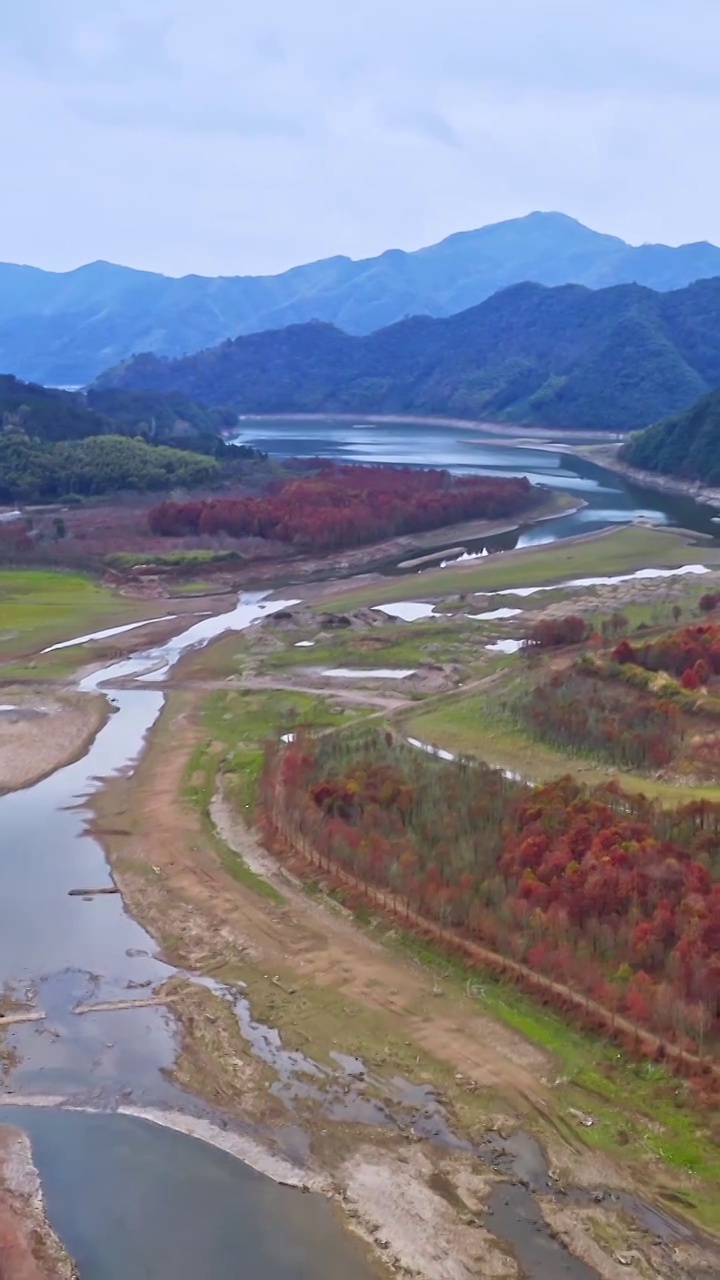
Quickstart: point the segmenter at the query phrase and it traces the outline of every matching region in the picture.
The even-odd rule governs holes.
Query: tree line
[[[75,496],[82,497],[110,494],[122,490],[149,492],[175,487],[190,488],[208,485],[219,480],[222,473],[221,465],[216,459],[202,454],[161,445],[153,446],[142,440],[120,436],[102,435],[81,439],[49,443],[29,437],[22,432],[14,431],[0,434],[0,502],[13,503],[46,502]]]
[[[253,536],[287,543],[304,550],[320,551],[350,548],[397,535],[432,529],[472,519],[495,519],[520,513],[534,502],[538,493],[525,477],[452,476],[447,471],[381,466],[337,465],[318,460],[317,474],[287,481],[274,491],[258,497],[222,497],[187,502],[163,501],[148,513],[151,532],[174,537],[223,534],[233,537]]]
[[[344,867],[363,883],[381,886],[401,896],[415,913],[485,944],[679,1044],[704,1050],[720,1036],[720,805],[700,802],[668,811],[614,784],[590,791],[569,778],[532,790],[486,767],[465,761],[442,762],[428,757],[374,728],[339,735],[299,736],[291,745],[268,747],[262,785],[263,803],[270,811],[280,795],[302,834],[331,865]]]

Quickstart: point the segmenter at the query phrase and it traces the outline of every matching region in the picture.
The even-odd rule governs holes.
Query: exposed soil
[[[109,715],[107,700],[101,696],[65,691],[34,690],[26,686],[18,687],[11,686],[0,689],[0,705],[11,706],[13,710],[0,710],[0,793],[29,786],[67,764],[83,756]]]
[[[640,469],[627,464],[618,457],[619,444],[608,444],[576,448],[569,447],[568,451],[573,452],[618,473],[633,482],[661,492],[676,493],[691,497],[700,502],[705,502],[720,508],[720,489],[706,486],[699,480],[689,480],[676,476]]]
[[[401,1162],[374,1146],[363,1147],[342,1166],[340,1173],[344,1189],[342,1197],[346,1213],[358,1231],[381,1251],[393,1270],[422,1276],[430,1280],[470,1280],[481,1275],[485,1280],[514,1280],[521,1275],[517,1263],[481,1224],[484,1201],[493,1180],[469,1169],[467,1158],[449,1158],[438,1164],[417,1148],[406,1152]]]
[[[45,1212],[39,1177],[33,1163],[29,1138],[16,1127],[2,1126],[0,1130],[0,1275],[3,1280],[77,1280],[78,1274],[71,1260],[49,1225]]]
[[[543,1214],[554,1233],[573,1253],[594,1268],[602,1280],[646,1280],[650,1277],[665,1276],[670,1280],[716,1280],[717,1271],[704,1252],[690,1242],[675,1242],[671,1250],[672,1260],[668,1263],[668,1250],[658,1245],[656,1238],[631,1221],[623,1211],[591,1206],[581,1207],[560,1203],[547,1197],[540,1197]]]

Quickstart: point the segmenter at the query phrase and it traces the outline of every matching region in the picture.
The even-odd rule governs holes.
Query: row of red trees
[[[350,548],[399,534],[418,532],[467,520],[501,518],[522,512],[534,501],[537,492],[525,477],[452,476],[447,471],[381,466],[321,464],[316,475],[288,481],[275,491],[256,497],[222,497],[184,502],[163,501],[148,513],[152,533],[174,536],[225,534],[236,538],[252,536],[288,543],[307,551]]]
[[[568,778],[532,791],[483,766],[435,761],[380,733],[368,730],[351,735],[299,738],[286,749],[269,752],[263,784],[265,805],[272,808],[280,794],[301,835],[328,860],[362,881],[400,894],[414,911],[523,963],[664,1037],[703,1050],[720,1032],[720,806],[700,803],[670,813],[613,785],[590,793]]]
[[[594,755],[619,766],[644,769],[656,769],[668,765],[672,760],[682,732],[682,715],[674,703],[624,685],[620,686],[592,678],[572,670],[567,670],[539,681],[515,701],[513,709],[525,727],[536,737],[553,745],[560,745],[572,752]]]
[[[680,679],[689,671],[696,671],[698,679],[689,686],[696,687],[720,675],[720,627],[712,622],[698,625],[688,626],[645,643],[633,643],[627,639],[622,640],[613,651],[614,659],[621,664],[633,664],[654,672],[664,672]]]

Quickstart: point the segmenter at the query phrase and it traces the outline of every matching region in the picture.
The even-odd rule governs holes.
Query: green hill
[[[215,483],[240,471],[249,457],[261,456],[252,449],[239,450],[223,443],[219,430],[235,420],[235,415],[223,409],[207,409],[176,393],[92,389],[86,394],[50,389],[5,375],[0,377],[0,503],[41,502],[66,497],[96,496],[121,490],[148,491],[195,487]]]
[[[621,458],[632,466],[685,479],[701,481],[709,485],[720,486],[720,389],[702,398],[687,411],[659,422],[632,437],[621,452]]]
[[[227,404],[240,413],[344,411],[356,412],[446,414],[555,427],[632,430],[684,409],[720,382],[720,279],[711,279],[671,293],[659,293],[633,284],[595,291],[574,284],[551,288],[530,284],[516,285],[449,319],[411,318],[364,337],[351,336],[329,324],[315,323],[249,335],[174,361],[142,354],[101,376],[97,386],[178,392],[209,404]]]
[[[30,436],[48,443],[105,434],[139,436],[153,443],[164,443],[211,452],[215,449],[221,429],[235,421],[235,415],[221,408],[212,409],[193,403],[187,396],[150,391],[140,393],[115,389],[90,389],[87,394],[50,388],[22,381],[10,375],[0,375],[0,431],[20,429]]]
[[[278,275],[208,278],[192,275],[176,279],[105,262],[90,263],[69,272],[55,273],[15,264],[0,264],[0,367],[37,381],[59,385],[85,385],[107,367],[143,350],[174,358],[237,336],[321,319],[353,334],[367,334],[411,315],[449,316],[475,305],[508,286],[527,281],[553,286],[571,282],[597,289],[622,283],[636,283],[658,290],[678,289],[698,279],[720,275],[720,248],[704,242],[676,247],[661,245],[632,246],[617,237],[596,232],[560,212],[536,212],[526,216],[451,235],[439,243],[410,253],[394,248],[372,258],[356,261],[341,255],[295,267]]]

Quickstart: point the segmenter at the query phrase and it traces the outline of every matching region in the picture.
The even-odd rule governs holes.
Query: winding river
[[[5,1042],[19,1053],[0,1118],[22,1124],[31,1136],[53,1223],[79,1263],[83,1280],[119,1280],[142,1275],[152,1280],[231,1279],[241,1274],[248,1280],[369,1280],[374,1272],[355,1240],[342,1231],[322,1195],[298,1196],[223,1151],[114,1109],[167,1107],[204,1117],[204,1107],[167,1080],[176,1050],[173,1017],[159,1006],[77,1015],[76,1006],[126,998],[155,987],[176,972],[155,958],[156,943],[125,911],[120,896],[69,897],[70,889],[111,885],[104,849],[89,829],[88,799],[106,777],[133,766],[165,700],[157,684],[183,654],[227,630],[251,626],[290,602],[245,595],[229,613],[201,619],[166,644],[92,674],[80,687],[105,691],[114,711],[84,757],[28,789],[0,797],[0,851],[4,886],[0,901],[0,982],[46,1015],[44,1021],[8,1027]],[[514,448],[457,429],[419,424],[370,424],[245,422],[240,438],[279,454],[326,455],[353,460],[426,464],[524,474],[581,496],[589,503],[582,511],[512,535],[518,545],[585,532],[639,516],[715,535],[711,507],[638,489],[606,470],[562,452]],[[244,1000],[235,1000],[242,1028],[289,1078],[297,1064],[279,1046],[271,1030],[254,1026]],[[527,1244],[529,1273],[544,1278],[558,1273],[557,1248],[535,1223]],[[289,1120],[285,1169],[292,1179],[297,1140]],[[78,1110],[59,1110],[27,1104],[68,1098]],[[579,1278],[594,1274],[579,1266],[565,1272]],[[338,1108],[349,1091],[339,1090]]]

